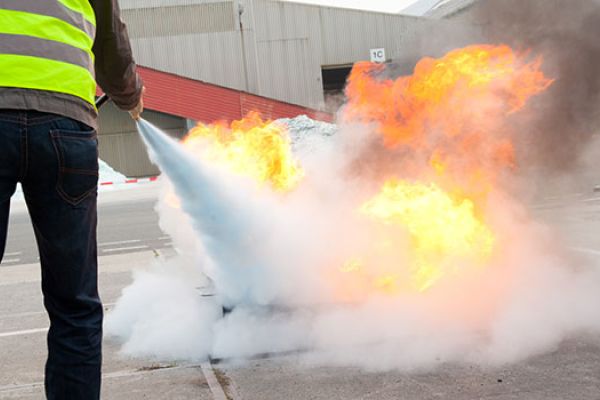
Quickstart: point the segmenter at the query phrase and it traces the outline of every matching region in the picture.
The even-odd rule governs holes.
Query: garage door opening
[[[344,90],[348,76],[349,76],[353,66],[353,64],[347,64],[349,65],[327,66],[322,66],[322,78],[324,93],[326,108],[330,111],[334,111],[342,105],[345,101]]]

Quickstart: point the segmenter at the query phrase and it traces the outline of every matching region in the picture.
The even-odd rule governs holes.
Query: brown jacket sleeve
[[[120,108],[127,111],[133,109],[138,103],[142,94],[143,83],[136,70],[136,66],[133,56],[126,26],[121,19],[118,0],[89,0],[95,12],[97,28],[95,42],[93,48],[95,59],[96,80],[102,89],[114,102]]]

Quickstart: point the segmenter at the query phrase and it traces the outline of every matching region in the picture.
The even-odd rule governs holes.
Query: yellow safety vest
[[[92,50],[96,32],[96,21],[93,9],[88,0],[0,0],[0,87],[24,88],[63,93],[79,97],[94,105],[96,86],[94,70],[94,56]]]

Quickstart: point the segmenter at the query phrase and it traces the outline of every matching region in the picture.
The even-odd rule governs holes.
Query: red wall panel
[[[290,118],[304,114],[312,118],[329,122],[333,121],[333,116],[330,114],[299,106],[199,81],[139,66],[138,70],[144,81],[146,87],[145,108],[207,123],[222,120],[230,121],[239,119],[251,111],[257,111],[267,119]]]

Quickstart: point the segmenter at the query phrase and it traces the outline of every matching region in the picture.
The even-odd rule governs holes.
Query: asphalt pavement
[[[17,194],[12,202],[8,245],[0,270],[0,399],[43,399],[43,371],[46,354],[45,337],[49,323],[43,305],[40,287],[40,272],[35,241],[23,198]],[[159,185],[151,184],[106,190],[99,193],[99,282],[101,297],[108,313],[121,295],[122,290],[132,282],[132,271],[149,267],[157,258],[173,256],[174,252],[169,239],[158,227],[158,216],[153,210],[158,197]],[[130,359],[119,354],[119,344],[104,340],[103,398],[112,400],[161,399],[214,399],[210,386],[219,387],[210,365],[182,363],[161,363],[154,360]]]
[[[174,362],[162,363],[147,359],[130,359],[120,354],[118,343],[105,341],[105,356],[103,398],[111,400],[164,399],[267,400],[342,399],[346,400],[389,399],[516,400],[600,400],[600,336],[588,334],[566,341],[552,352],[501,368],[484,368],[472,365],[444,364],[433,370],[409,373],[369,371],[359,368],[310,365],[301,355],[277,355],[247,361],[191,364]],[[45,355],[45,334],[49,325],[41,300],[39,269],[33,237],[23,203],[17,200],[13,207],[8,253],[0,268],[0,399],[43,399],[43,367]],[[153,184],[130,190],[101,193],[99,202],[100,290],[107,310],[112,309],[122,290],[132,282],[132,270],[147,268],[158,257],[168,258],[175,253],[170,241],[158,226],[158,218],[153,210],[159,187]],[[535,206],[537,216],[558,227],[568,247],[600,268],[600,195],[591,194],[550,198]]]
[[[171,239],[161,231],[158,225],[158,217],[154,210],[158,193],[156,184],[145,184],[131,189],[123,190],[103,191],[99,193],[98,215],[99,219],[98,228],[98,244],[99,256],[133,253],[150,250],[160,250],[172,247]],[[21,197],[15,196],[12,206],[6,252],[1,266],[7,266],[34,263],[39,260],[34,236],[27,210]]]

